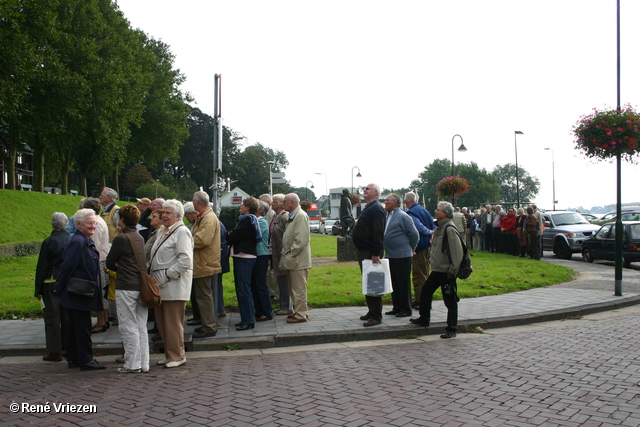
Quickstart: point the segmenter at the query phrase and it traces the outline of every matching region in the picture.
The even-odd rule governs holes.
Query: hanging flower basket
[[[573,128],[576,148],[588,157],[607,160],[615,158],[620,150],[621,155],[625,160],[634,162],[634,156],[640,152],[640,115],[632,109],[631,105],[626,105],[621,111],[613,110],[599,110],[594,108],[592,114],[581,117]]]
[[[301,209],[306,212],[310,209],[311,205],[311,202],[307,200],[303,200],[305,201],[301,201],[300,204]]]
[[[436,191],[439,197],[447,197],[454,198],[467,193],[471,188],[467,180],[458,176],[451,176],[441,179],[436,185]]]
[[[362,200],[360,195],[358,194],[351,193],[349,196],[350,196],[350,200],[352,204],[353,207],[357,207],[360,206]]]

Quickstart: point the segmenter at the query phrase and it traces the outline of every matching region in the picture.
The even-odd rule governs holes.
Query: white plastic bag
[[[381,296],[393,292],[388,259],[381,259],[381,264],[375,264],[370,260],[366,259],[362,261],[362,294],[372,296]]]

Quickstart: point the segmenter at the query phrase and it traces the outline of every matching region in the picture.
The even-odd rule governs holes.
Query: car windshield
[[[556,226],[568,225],[581,224],[588,224],[589,222],[581,215],[577,213],[566,213],[553,216],[554,220]]]

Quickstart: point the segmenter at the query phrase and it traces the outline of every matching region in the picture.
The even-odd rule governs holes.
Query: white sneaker
[[[163,359],[156,362],[157,365],[165,365],[170,362],[170,359],[169,359],[167,357],[163,358]]]
[[[171,361],[165,365],[165,368],[173,368],[181,366],[185,364],[186,364],[186,358],[178,361]]]
[[[117,368],[117,372],[120,373],[140,373],[141,371],[141,369],[132,369],[121,367],[119,368]]]

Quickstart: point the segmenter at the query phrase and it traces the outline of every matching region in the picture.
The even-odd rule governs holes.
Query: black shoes
[[[186,324],[190,326],[200,325],[202,324],[200,319],[191,319],[187,321]]]
[[[410,322],[413,324],[425,327],[428,327],[430,323],[429,321],[420,317],[416,319],[410,319]]]
[[[95,359],[90,362],[82,365],[80,366],[80,370],[82,371],[103,370],[107,368],[105,367],[107,366],[99,364]]]
[[[215,336],[217,332],[216,331],[210,332],[205,332],[199,331],[201,332],[194,332],[193,334],[193,338],[196,339],[203,338],[214,337]]]
[[[236,328],[237,331],[244,331],[250,329],[254,329],[254,325],[253,323],[249,323],[247,324],[239,324]]]
[[[398,312],[395,316],[400,318],[401,317],[408,317],[412,315],[412,313],[402,312]]]
[[[77,363],[72,361],[68,361],[68,368],[77,368],[81,366]]]
[[[446,339],[453,338],[457,336],[456,332],[451,331],[447,331],[439,336],[441,337],[439,338]]]
[[[384,313],[387,315],[396,315],[401,312],[396,310],[392,310]]]

